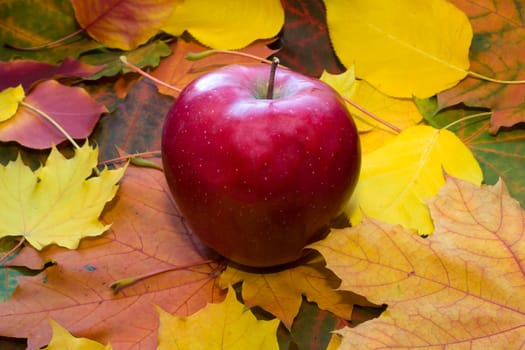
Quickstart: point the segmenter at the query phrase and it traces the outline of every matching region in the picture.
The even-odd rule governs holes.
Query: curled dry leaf
[[[525,213],[514,199],[508,196],[506,189],[501,182],[494,186],[477,186],[465,181],[449,177],[438,195],[428,203],[435,223],[435,233],[424,239],[403,228],[368,219],[353,228],[335,230],[323,241],[313,244],[312,248],[319,250],[326,259],[328,267],[342,279],[341,288],[365,295],[373,302],[389,304],[387,310],[378,318],[351,329],[347,328],[339,332],[343,337],[342,348],[369,349],[397,347],[431,349],[448,345],[479,349],[516,349],[521,347],[525,338],[525,303],[522,296],[525,292]]]

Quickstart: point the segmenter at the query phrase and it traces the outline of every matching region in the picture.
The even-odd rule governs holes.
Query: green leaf
[[[97,74],[90,77],[89,80],[96,80],[104,76],[113,76],[118,74],[121,72],[129,72],[129,69],[123,68],[122,63],[119,58],[121,55],[125,55],[129,62],[141,68],[148,66],[151,67],[155,67],[160,63],[160,59],[163,57],[169,56],[172,52],[168,45],[162,41],[156,40],[131,51],[126,52],[119,50],[112,50],[104,48],[87,53],[81,57],[81,61],[94,65],[100,65],[104,64],[105,68]]]
[[[465,120],[451,126],[450,130],[456,133],[472,152],[480,164],[484,175],[485,183],[492,185],[496,183],[499,177],[503,179],[513,197],[519,201],[522,207],[525,206],[525,178],[522,173],[525,168],[525,130],[518,127],[502,130],[495,137],[489,133],[490,126],[489,115],[481,116]],[[451,123],[460,119],[487,111],[487,109],[475,109],[458,106],[438,112],[438,106],[435,98],[428,99],[416,99],[416,103],[422,114],[429,124],[437,128],[445,127]]]

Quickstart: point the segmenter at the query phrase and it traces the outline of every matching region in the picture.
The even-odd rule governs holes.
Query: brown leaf
[[[368,219],[362,224],[352,228],[333,232],[326,240],[312,245],[324,255],[328,265],[342,280],[341,289],[354,291],[367,296],[372,302],[388,304],[388,308],[379,318],[362,324],[352,329],[343,329],[343,348],[370,349],[398,347],[430,349],[449,346],[482,349],[518,349],[525,338],[525,303],[522,296],[525,292],[525,213],[516,201],[507,195],[506,189],[501,182],[494,186],[479,187],[464,181],[449,177],[438,196],[429,202],[429,206],[435,222],[435,232],[426,240],[403,228]]]
[[[196,53],[208,50],[209,49],[195,42],[187,42],[183,40],[178,40],[170,46],[173,52],[172,55],[162,60],[159,66],[153,70],[152,75],[166,83],[182,89],[192,81],[201,75],[229,64],[253,64],[258,62],[252,59],[235,55],[218,53],[195,61],[190,61],[186,59],[187,54],[192,53]],[[239,51],[251,54],[263,58],[270,56],[274,52],[267,47],[270,41],[266,40],[260,40]],[[177,96],[178,92],[168,88],[158,85],[159,92],[168,95]]]
[[[24,102],[33,106],[46,113],[65,130],[72,138],[81,139],[88,138],[102,113],[107,112],[106,108],[92,99],[83,88],[64,86],[53,80],[48,80],[37,85],[26,97]],[[15,141],[29,148],[42,149],[49,148],[66,140],[66,136],[40,114],[24,106],[20,106],[15,116],[0,124],[0,141]]]
[[[30,350],[49,343],[51,335],[48,318],[53,318],[76,336],[86,337],[102,343],[111,343],[114,349],[151,349],[155,347],[158,316],[154,304],[171,313],[182,316],[190,314],[205,306],[207,302],[219,302],[225,294],[214,285],[214,277],[217,267],[215,263],[201,264],[210,257],[207,251],[189,234],[173,204],[162,172],[152,169],[129,167],[112,208],[105,213],[102,220],[113,224],[109,232],[101,237],[82,241],[78,250],[67,250],[55,247],[43,251],[43,258],[57,263],[37,276],[20,278],[19,286],[13,295],[0,309],[0,334],[13,337],[27,337]],[[135,283],[114,295],[109,285],[116,280],[183,266],[187,268],[163,273]]]
[[[525,31],[524,24],[525,8],[513,0],[479,1],[456,0],[452,2],[465,12],[470,18],[474,32],[470,56],[471,64],[470,71],[482,74],[491,78],[506,80],[525,80]],[[444,108],[460,103],[464,103],[470,106],[487,107],[493,110],[490,133],[495,134],[502,127],[509,127],[521,122],[525,122],[525,101],[523,97],[525,93],[525,84],[504,84],[491,82],[470,76],[460,82],[457,86],[438,95],[439,108]]]

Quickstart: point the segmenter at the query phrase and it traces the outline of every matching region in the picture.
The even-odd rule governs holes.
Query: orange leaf
[[[187,42],[182,40],[178,40],[169,46],[174,53],[170,56],[163,59],[158,67],[154,69],[152,75],[164,82],[182,89],[188,84],[199,76],[229,64],[253,64],[258,62],[252,59],[230,54],[214,54],[208,57],[200,59],[196,61],[190,61],[186,59],[186,55],[190,53],[196,53],[208,50],[209,49],[194,42]],[[260,40],[239,51],[265,58],[271,55],[274,51],[271,50],[266,46],[271,42]],[[162,86],[158,85],[159,92],[163,94],[178,96],[177,92]]]
[[[208,259],[207,251],[189,234],[173,204],[162,172],[152,169],[129,167],[112,207],[104,214],[103,221],[113,223],[109,232],[97,238],[82,241],[78,250],[67,250],[56,247],[45,249],[42,254],[44,260],[57,262],[39,275],[20,278],[18,288],[9,300],[2,304],[0,311],[0,334],[13,337],[28,338],[29,348],[37,348],[48,343],[52,337],[47,318],[52,318],[76,336],[89,338],[104,344],[111,343],[114,349],[151,349],[155,347],[158,316],[154,304],[171,313],[183,316],[193,313],[211,302],[220,302],[225,294],[214,285],[214,274],[217,269],[216,264],[198,264]],[[109,285],[116,280],[189,265],[189,267],[163,273],[131,285],[114,294]]]
[[[91,37],[109,47],[117,48],[125,50],[130,50],[144,43],[153,36],[158,33],[163,22],[168,18],[177,2],[170,0],[151,0],[143,1],[125,0],[99,1],[73,0],[72,2],[75,12],[76,19],[83,28],[88,32]]]
[[[458,179],[449,178],[437,197],[430,201],[430,209],[435,222],[435,233],[424,239],[403,228],[368,219],[358,226],[332,232],[326,240],[311,245],[324,255],[328,265],[342,280],[341,289],[350,290],[366,296],[373,302],[389,304],[387,310],[378,318],[351,329],[347,328],[341,331],[343,338],[342,348],[369,349],[396,347],[415,347],[427,349],[450,345],[481,349],[519,349],[525,337],[525,304],[523,297],[525,290],[525,213],[516,201],[507,195],[506,189],[501,182],[493,187],[486,186],[480,187]]]

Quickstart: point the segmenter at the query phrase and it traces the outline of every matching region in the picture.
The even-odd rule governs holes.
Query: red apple
[[[275,77],[273,99],[266,98],[270,69],[268,65],[247,66],[232,65],[202,76],[191,83],[182,91],[166,117],[162,137],[162,157],[166,178],[176,203],[193,232],[207,245],[225,257],[239,264],[254,267],[272,266],[291,262],[301,257],[305,246],[323,237],[332,219],[340,214],[357,182],[361,159],[358,133],[341,97],[331,87],[320,81],[292,71],[278,68]]]

